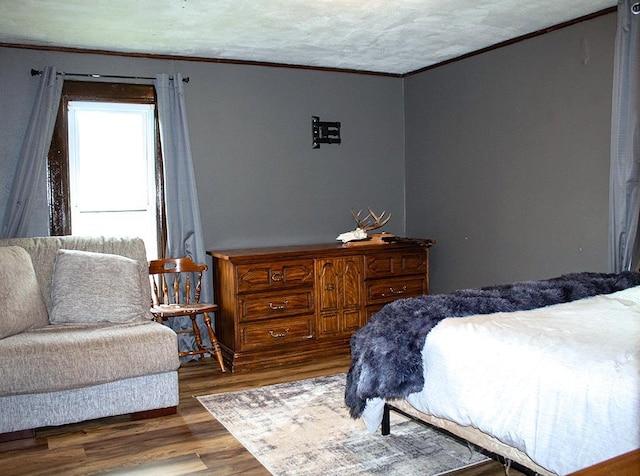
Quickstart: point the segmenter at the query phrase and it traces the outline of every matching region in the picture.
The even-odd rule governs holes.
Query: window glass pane
[[[149,129],[153,130],[153,107],[149,105],[137,105],[70,102],[69,110],[70,132],[70,164],[74,185],[75,196],[71,198],[81,211],[145,210],[149,204],[149,184],[148,176],[149,164],[153,159],[149,146],[153,147],[153,143],[149,144]]]
[[[150,257],[157,254],[157,234],[155,192],[154,105],[69,101],[69,159],[71,226],[73,235],[138,236],[143,237]]]

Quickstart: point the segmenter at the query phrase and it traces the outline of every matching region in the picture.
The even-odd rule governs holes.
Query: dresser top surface
[[[228,260],[233,259],[254,259],[262,256],[267,257],[276,255],[293,257],[306,255],[311,256],[316,253],[331,254],[341,255],[342,254],[356,254],[368,251],[377,251],[381,252],[386,251],[400,251],[404,249],[421,247],[428,248],[435,243],[433,240],[413,239],[400,239],[401,241],[394,242],[369,244],[366,242],[361,242],[346,244],[336,242],[326,243],[245,248],[220,250],[208,250],[206,253],[215,258]]]

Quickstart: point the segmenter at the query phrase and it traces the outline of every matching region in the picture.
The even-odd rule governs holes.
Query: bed
[[[544,475],[564,475],[640,447],[640,274],[627,272],[618,274],[580,273],[552,279],[461,291],[450,294],[400,300],[386,306],[352,338],[352,364],[347,377],[345,400],[354,418],[362,418],[371,432],[376,431],[382,420],[386,402],[496,454]]]

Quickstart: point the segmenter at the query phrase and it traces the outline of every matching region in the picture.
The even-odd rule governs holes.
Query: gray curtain
[[[16,169],[3,220],[1,236],[6,238],[19,237],[26,237],[38,189],[42,187],[44,170],[51,142],[61,95],[63,81],[62,77],[57,75],[55,67],[49,66],[43,69],[41,76],[41,81],[23,142]]]
[[[609,254],[610,267],[613,272],[637,269],[640,255],[640,240],[638,240],[638,229],[640,214],[640,33],[640,2],[636,0],[619,0],[618,5],[618,15],[615,45],[612,121],[610,179]]]
[[[184,91],[184,82],[181,74],[177,74],[172,77],[167,74],[158,74],[154,81],[157,97],[158,112],[164,168],[164,179],[167,226],[167,238],[166,257],[181,257],[188,256],[197,263],[206,263],[206,254],[199,209],[189,136]],[[212,290],[210,276],[207,272],[203,278],[201,302],[212,302]],[[195,342],[191,334],[178,334],[180,350],[190,350],[195,348]],[[190,318],[174,318],[167,323],[175,330],[190,329]],[[204,345],[211,345],[204,324],[200,320],[199,325]]]

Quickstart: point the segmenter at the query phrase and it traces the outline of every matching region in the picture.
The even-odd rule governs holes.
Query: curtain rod
[[[144,80],[154,80],[154,77],[125,76],[117,75],[87,74],[89,73],[73,73],[57,72],[56,75],[67,76],[85,77],[96,78],[121,79]],[[38,70],[31,68],[31,76],[41,75],[43,70]],[[183,82],[188,83],[189,81],[189,77],[184,77],[182,80]]]

